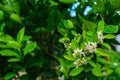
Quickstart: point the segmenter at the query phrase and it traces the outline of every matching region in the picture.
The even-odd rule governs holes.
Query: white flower
[[[64,80],[64,75],[60,76],[62,77],[58,77],[58,80]]]
[[[97,47],[97,43],[95,42],[96,43],[90,42],[89,42],[85,44],[85,50],[87,53],[91,53],[95,52]]]
[[[75,49],[73,54],[72,54],[75,59],[78,55],[84,55],[84,51],[83,53],[82,49],[77,49],[79,48]]]
[[[77,69],[80,65],[81,67],[81,59],[78,59],[73,63],[77,66],[76,67]]]
[[[120,14],[120,10],[117,10],[116,12],[119,16]]]
[[[100,32],[97,32],[98,36],[98,40],[99,42],[103,42],[104,37],[103,36],[102,31],[98,31]]]
[[[62,66],[61,68],[60,66],[60,70],[62,73],[64,68]]]
[[[77,68],[82,65],[86,65],[87,64],[87,60],[83,57],[82,59],[78,59],[73,63],[76,65],[76,69]]]

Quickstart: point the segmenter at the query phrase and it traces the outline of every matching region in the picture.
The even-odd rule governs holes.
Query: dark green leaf
[[[82,26],[83,30],[88,31],[96,31],[96,24],[87,20],[85,20]]]
[[[74,3],[76,0],[59,0],[60,2],[68,4]]]
[[[118,31],[118,26],[110,25],[108,25],[104,27],[104,33],[117,33]]]
[[[4,14],[2,10],[0,10],[0,19],[1,21],[4,17]]]

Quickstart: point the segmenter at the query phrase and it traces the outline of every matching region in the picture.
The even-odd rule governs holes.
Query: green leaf
[[[16,62],[21,61],[17,58],[12,58],[8,59],[8,62]]]
[[[84,69],[83,67],[78,67],[80,68],[75,68],[70,71],[69,75],[71,76],[75,76],[81,73]]]
[[[21,24],[22,22],[21,18],[18,14],[14,14],[14,13],[10,15],[10,17],[12,20]]]
[[[13,41],[14,39],[9,35],[3,35],[1,36],[0,37],[0,41],[3,42]]]
[[[117,33],[118,31],[118,26],[110,25],[108,25],[104,27],[104,33]]]
[[[100,43],[101,45],[111,50],[111,46],[107,43],[104,42]]]
[[[17,53],[11,50],[1,50],[0,53],[2,56],[17,56],[15,57],[19,56]]]
[[[82,26],[83,30],[88,31],[95,31],[96,29],[96,24],[90,21],[86,20],[85,20]]]
[[[21,47],[19,43],[15,41],[8,41],[7,44],[7,46],[11,46],[10,47],[15,49],[20,50],[20,46]]]
[[[0,43],[0,48],[4,49],[7,48],[11,48],[11,47],[5,44]]]
[[[22,42],[25,30],[24,26],[18,33],[17,36],[17,42],[20,43]]]
[[[4,78],[4,80],[9,80],[17,75],[16,74],[15,72],[10,72],[6,74]]]
[[[97,29],[98,32],[101,31],[103,32],[104,30],[104,21],[102,20],[100,21],[99,21]]]
[[[91,60],[87,62],[91,65],[91,66],[96,67],[96,64],[92,61]]]
[[[109,54],[106,50],[99,48],[98,47],[96,51],[99,55],[104,56],[109,56]]]
[[[69,42],[71,40],[67,37],[63,37],[65,38],[61,38],[60,37],[59,42],[64,43],[65,42]]]
[[[36,42],[31,42],[27,44],[24,49],[24,55],[28,54],[28,53],[33,51],[37,46]]]
[[[111,63],[103,58],[97,58],[97,61],[101,63],[107,65],[105,64],[109,64]]]
[[[5,6],[0,3],[0,9],[9,14],[12,14],[13,13],[13,9],[11,7],[7,6]]]
[[[92,30],[92,33],[90,37],[89,38],[91,39],[88,39],[92,42],[96,42],[98,40],[98,36],[96,31],[93,32]]]
[[[77,0],[60,0],[58,1],[64,3],[69,4],[73,3]]]
[[[2,33],[6,24],[4,23],[3,22],[0,26],[0,30]]]
[[[116,37],[112,34],[106,34],[108,35],[104,35],[104,38],[108,39],[112,39]]]
[[[64,36],[65,34],[66,32],[67,34],[67,30],[62,28],[58,27],[59,33]]]
[[[70,68],[75,67],[74,63],[75,62],[66,60],[65,59],[64,64],[67,68]]]
[[[24,34],[23,39],[22,41],[26,41],[32,38],[31,36],[25,35]]]
[[[96,68],[95,66],[92,70],[92,73],[96,76],[102,76],[101,69],[100,68],[100,64],[96,64]]]
[[[11,2],[12,6],[11,6],[15,13],[19,14],[20,12],[20,5],[19,1],[15,0],[12,0]]]
[[[73,61],[75,60],[72,56],[68,55],[64,55],[64,58],[68,60]]]
[[[0,10],[0,19],[1,21],[4,17],[4,14],[2,10]]]
[[[74,28],[72,21],[68,20],[64,20],[64,22],[63,22],[65,27],[67,28],[65,29],[69,29]]]

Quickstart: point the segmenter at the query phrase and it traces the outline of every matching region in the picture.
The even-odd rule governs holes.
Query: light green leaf
[[[21,24],[22,22],[21,18],[18,14],[14,14],[14,13],[10,15],[10,17],[12,20]]]
[[[60,0],[58,1],[64,3],[69,4],[73,3],[77,0]]]
[[[17,42],[20,43],[22,42],[25,30],[24,26],[18,33],[17,36]]]
[[[108,39],[112,39],[116,37],[112,34],[106,34],[108,35],[104,35],[104,38]]]
[[[109,54],[106,50],[99,48],[98,47],[96,51],[99,55],[104,56],[109,56]]]
[[[75,68],[70,71],[69,75],[71,76],[75,76],[81,73],[84,69],[83,67],[78,67],[80,68]]]
[[[64,20],[64,22],[63,22],[65,27],[67,28],[65,29],[69,29],[74,28],[72,21],[68,20]]]
[[[100,64],[96,64],[96,68],[95,66],[92,70],[92,73],[96,76],[102,76],[101,69],[100,68]]]
[[[65,38],[60,38],[59,41],[60,42],[62,43],[70,41],[71,40],[67,37],[63,37]]]
[[[21,47],[19,43],[15,41],[8,41],[7,44],[7,46],[11,46],[10,47],[15,49],[20,50],[20,46]]]
[[[8,59],[8,62],[16,62],[21,61],[17,58],[12,58]]]
[[[103,64],[109,64],[111,63],[103,58],[97,58],[97,61]]]
[[[104,33],[117,33],[118,31],[118,26],[110,25],[108,25],[104,27]]]
[[[6,74],[4,78],[4,80],[9,80],[17,75],[16,74],[15,72],[10,72]]]
[[[0,42],[4,42],[13,41],[14,39],[9,35],[3,35],[1,36],[0,37]]]
[[[15,56],[15,57],[19,56],[17,53],[11,50],[1,50],[0,53],[2,56]]]
[[[32,38],[31,36],[25,35],[24,34],[23,39],[22,41],[26,41]]]
[[[100,43],[101,45],[111,50],[111,46],[107,43],[104,42]]]
[[[72,56],[68,55],[64,55],[64,58],[71,61],[75,61],[75,60]]]
[[[27,44],[24,49],[24,55],[28,54],[28,53],[33,51],[37,46],[36,42],[31,42]]]
[[[102,20],[100,21],[99,21],[97,29],[98,32],[101,31],[103,32],[104,30],[104,21]]]

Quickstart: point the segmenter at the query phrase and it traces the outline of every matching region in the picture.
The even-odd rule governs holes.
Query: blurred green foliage
[[[120,55],[115,49],[113,45],[118,44],[115,40],[115,35],[119,33],[120,25],[120,5],[120,1],[118,0],[62,0],[0,0],[0,79],[5,80],[10,80],[14,78],[16,80],[18,79],[23,80],[59,80],[64,78],[64,80],[82,80],[86,79],[91,80],[120,80]],[[85,50],[85,42],[97,42],[98,39],[97,32],[102,31],[103,36],[104,40],[98,43],[96,51],[98,54],[93,53],[93,54],[87,56],[87,61],[88,59],[87,65],[78,66],[78,69],[74,63],[76,59],[72,56],[74,49],[78,48]],[[72,10],[71,7],[77,2],[80,2],[80,5],[74,9],[76,12],[76,16],[71,18],[69,9]],[[87,6],[92,8],[87,15],[84,15],[84,12]],[[73,45],[71,49],[66,45],[70,45],[69,44]],[[26,74],[21,75],[20,71],[21,72]],[[82,57],[84,56],[76,55]]]

